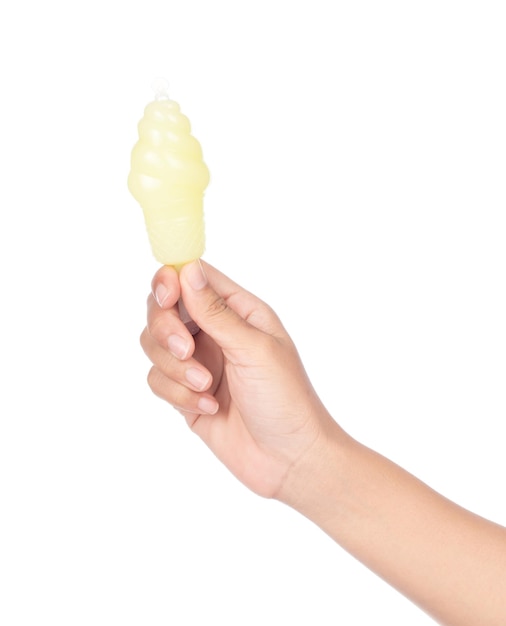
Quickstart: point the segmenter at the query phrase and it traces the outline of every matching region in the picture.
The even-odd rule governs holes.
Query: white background
[[[312,381],[332,414],[350,434],[392,459],[453,500],[500,523],[506,523],[504,435],[506,354],[505,168],[506,164],[506,21],[503,1],[393,1],[169,0],[61,2],[5,2],[0,10],[0,262],[2,305],[0,333],[0,622],[6,626],[58,625],[299,625],[430,624],[430,619],[349,556],[304,518],[279,504],[257,498],[231,477],[170,407],[152,395],[145,381],[149,364],[138,344],[151,277],[155,270],[139,208],[126,187],[130,153],[154,77],[165,76],[201,144],[213,179],[206,194],[207,260],[273,305],[296,341]]]

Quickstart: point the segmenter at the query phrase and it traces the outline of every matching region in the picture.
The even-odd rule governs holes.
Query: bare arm
[[[346,436],[336,429],[312,448],[311,452],[289,475],[281,495],[282,500],[309,518],[345,549],[440,623],[450,626],[504,626],[506,622],[506,528],[482,518],[456,505],[389,460]]]
[[[312,520],[335,541],[444,626],[506,626],[506,529],[459,507],[392,462],[349,437],[331,417],[311,386],[295,347],[276,315],[268,306],[210,266],[194,263],[182,269],[180,280],[171,268],[162,268],[155,277],[148,303],[148,323],[140,341],[153,364],[148,380],[153,391],[181,411],[191,429],[204,440],[214,453],[244,484],[259,495],[279,499]],[[176,303],[181,294],[190,313],[202,330],[193,338],[180,319]]]

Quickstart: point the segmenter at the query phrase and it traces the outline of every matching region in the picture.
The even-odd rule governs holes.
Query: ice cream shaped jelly
[[[203,208],[203,195],[209,181],[209,171],[203,160],[201,145],[192,134],[189,120],[180,110],[180,106],[166,95],[166,84],[158,87],[156,99],[148,104],[138,125],[139,138],[132,151],[131,158],[131,168],[128,179],[128,188],[143,210],[147,231],[154,256],[161,264],[179,267],[202,256],[205,246],[205,238]]]

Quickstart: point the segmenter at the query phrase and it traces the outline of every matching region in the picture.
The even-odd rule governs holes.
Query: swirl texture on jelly
[[[153,254],[159,262],[168,265],[180,265],[200,257],[204,253],[205,242],[203,208],[203,195],[209,181],[209,172],[203,160],[201,146],[192,134],[189,119],[180,112],[179,104],[167,98],[152,101],[146,106],[143,117],[138,125],[139,138],[132,151],[130,173],[128,179],[129,190],[142,207]]]

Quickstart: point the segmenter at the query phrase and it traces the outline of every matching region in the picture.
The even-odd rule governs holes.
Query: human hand
[[[349,437],[330,417],[310,384],[294,345],[273,310],[209,265],[195,262],[183,267],[179,277],[173,269],[163,266],[153,278],[153,295],[149,295],[147,325],[140,342],[153,364],[148,378],[152,391],[179,409],[192,429],[245,485],[262,496],[278,498],[313,521],[342,547],[444,625],[505,624],[506,609],[504,578],[506,559],[506,529],[457,506],[394,463]],[[202,330],[193,338],[178,315],[177,302],[181,295],[190,315]]]
[[[294,345],[275,313],[262,301],[240,287],[210,265],[197,261],[183,267],[179,277],[173,268],[162,267],[154,277],[148,303],[147,326],[141,335],[141,345],[153,365],[147,378],[152,391],[178,409],[194,432],[199,435],[220,460],[250,489],[265,497],[282,497],[283,485],[288,474],[327,433],[335,423],[326,411],[310,383]],[[177,302],[181,296],[189,313],[202,330],[193,338],[179,317]]]

